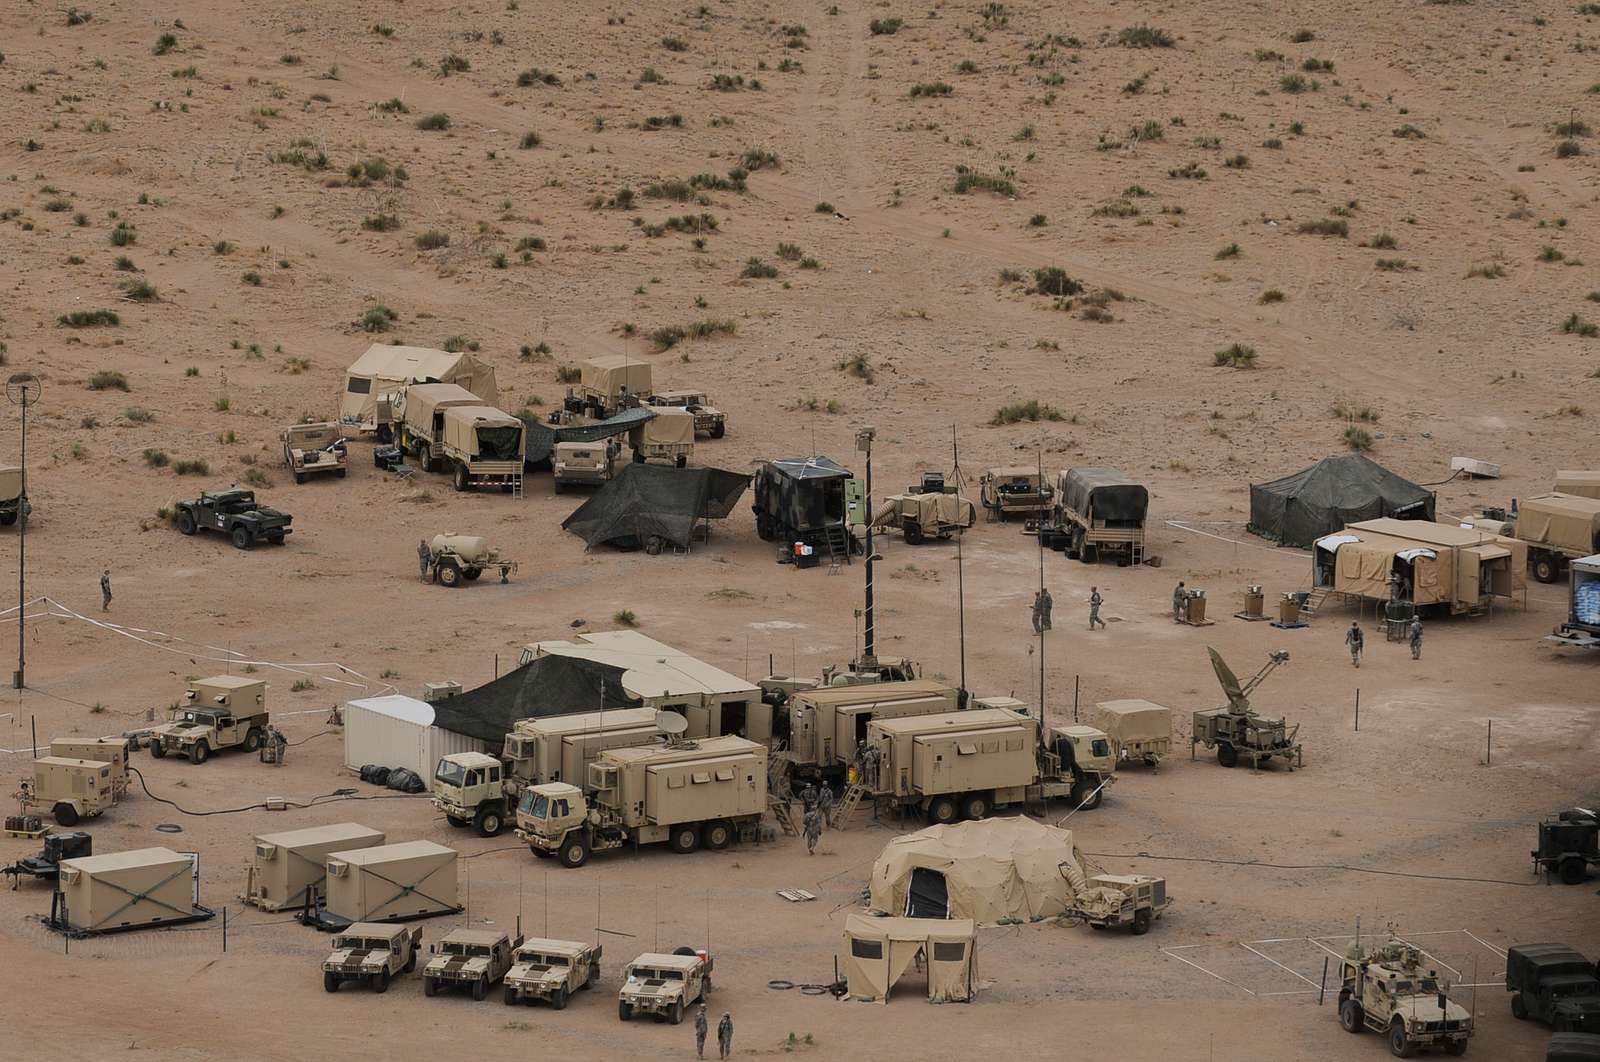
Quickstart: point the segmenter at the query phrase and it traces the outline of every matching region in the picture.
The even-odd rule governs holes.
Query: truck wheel
[[[771,522],[766,516],[758,516],[756,522],[756,526],[758,537],[761,541],[772,541],[776,538],[776,534]]]
[[[388,990],[391,979],[391,975],[387,968],[377,973],[372,975],[372,982],[371,986],[374,992],[380,994],[384,993]]]
[[[1586,878],[1586,869],[1584,861],[1581,857],[1570,856],[1563,859],[1559,867],[1560,880],[1566,885],[1580,885]]]
[[[975,793],[967,795],[963,800],[962,807],[962,813],[965,818],[974,821],[979,821],[986,817],[989,813],[990,808],[989,801],[983,794]]]
[[[1551,583],[1555,581],[1559,573],[1559,564],[1553,555],[1541,551],[1530,558],[1530,570],[1536,580],[1542,583]]]
[[[708,434],[713,439],[720,439],[724,437],[726,432],[726,426],[724,421],[718,421],[712,425]]]
[[[675,853],[684,854],[693,852],[699,845],[699,832],[695,824],[681,824],[672,828],[669,840],[669,846]]]
[[[1217,749],[1217,759],[1219,764],[1226,768],[1233,768],[1238,763],[1238,751],[1232,744],[1225,742],[1220,742]]]
[[[1469,1043],[1465,1040],[1448,1041],[1444,1046],[1445,1053],[1452,1056],[1461,1056],[1465,1054]]]
[[[1346,1031],[1353,1034],[1360,1034],[1364,1029],[1362,1009],[1355,1000],[1347,998],[1340,1003],[1338,1014],[1340,1026]]]
[[[1392,1056],[1404,1058],[1414,1057],[1418,1046],[1410,1041],[1406,1033],[1403,1020],[1397,1019],[1391,1024],[1389,1036],[1389,1044]]]
[[[470,487],[470,478],[468,470],[465,464],[456,463],[453,474],[453,487],[456,492],[465,492]]]
[[[1523,993],[1519,991],[1513,994],[1510,1004],[1511,1012],[1514,1018],[1518,1020],[1526,1020],[1528,1016],[1528,1010],[1525,997]]]
[[[423,444],[416,447],[416,454],[418,465],[424,472],[433,472],[433,466],[431,450],[427,444]]]
[[[567,987],[563,986],[556,990],[551,999],[551,1008],[558,1010],[565,1009],[568,999]]]
[[[336,473],[337,477],[342,479],[347,477],[347,468],[340,467]]]
[[[1083,810],[1094,810],[1100,807],[1104,796],[1104,790],[1095,788],[1086,780],[1079,780],[1074,784],[1071,794],[1071,798],[1075,805]],[[1092,791],[1093,796],[1086,796]]]
[[[407,974],[413,973],[416,965],[418,948],[417,945],[413,945],[406,963],[402,969],[402,973]]]
[[[686,467],[687,461],[687,455],[683,454],[680,454],[676,456],[674,463],[675,467],[681,469]]]
[[[249,528],[243,525],[236,525],[231,531],[231,540],[236,549],[249,550],[254,542],[254,537]]]
[[[712,850],[723,850],[731,843],[733,832],[731,824],[724,820],[716,820],[705,825],[702,840],[705,848]]]
[[[1097,563],[1099,558],[1099,547],[1094,544],[1083,543],[1080,547],[1078,560],[1083,564],[1092,565]]]
[[[338,977],[334,974],[330,972],[324,972],[323,981],[325,992],[332,993],[337,992],[340,983]]]
[[[1152,916],[1150,909],[1140,909],[1135,912],[1131,929],[1132,935],[1142,935],[1147,934],[1151,926]]]
[[[437,991],[437,983],[434,978],[424,975],[423,980],[423,989],[425,997],[433,997]]]
[[[923,543],[924,535],[920,523],[914,520],[906,520],[903,524],[903,533],[905,542],[910,545],[918,545]]]
[[[498,835],[503,827],[503,817],[501,812],[492,808],[483,808],[477,814],[474,826],[480,837],[493,837]]]
[[[456,828],[463,828],[469,825],[472,820],[451,815],[447,813],[446,817],[449,825]]]
[[[553,480],[552,486],[553,490],[553,493],[558,495],[563,493],[565,488],[564,482],[560,480]]]
[[[683,1001],[675,1001],[669,1014],[668,1020],[671,1025],[676,1025],[681,1024],[683,1013]]]
[[[639,449],[634,449],[632,453],[632,462],[638,464],[644,464],[646,459],[643,453]]]
[[[485,977],[474,982],[472,989],[472,997],[474,1001],[480,1002],[487,998],[488,984],[488,979]]]
[[[176,527],[179,532],[190,537],[196,533],[196,523],[191,512],[187,510],[179,510],[176,517]]]
[[[262,734],[259,729],[251,728],[247,733],[242,743],[243,750],[247,753],[254,753],[260,747]]]
[[[447,559],[439,563],[437,570],[437,578],[440,584],[448,588],[458,588],[462,583],[462,574],[460,569],[453,560]]]
[[[307,478],[304,472],[295,471],[294,476],[294,480],[297,485],[305,483]]]
[[[511,985],[505,985],[503,991],[503,1001],[506,1006],[514,1006],[518,1003],[515,990]]]
[[[955,800],[948,796],[942,796],[933,800],[928,809],[928,817],[933,824],[947,824],[955,821],[959,814],[959,809]]]
[[[589,856],[589,847],[581,837],[570,838],[565,842],[560,850],[560,860],[563,866],[569,868],[578,868],[585,864]]]
[[[15,511],[9,511],[0,512],[0,526],[11,526],[16,523],[19,514]]]
[[[197,742],[190,748],[189,757],[192,764],[198,765],[204,763],[208,757],[210,752],[209,745],[203,740]]]
[[[600,972],[598,963],[591,963],[589,969],[588,973],[582,985],[583,989],[589,989],[598,981]]]
[[[628,1003],[624,1001],[619,1001],[618,1008],[618,1012],[619,1020],[626,1022],[630,1021],[632,1017],[632,1009]]]
[[[149,746],[152,757],[156,759],[164,758],[166,752],[159,736],[152,739]]]
[[[53,806],[53,817],[59,825],[69,827],[77,825],[81,819],[75,806],[67,801],[60,801]]]

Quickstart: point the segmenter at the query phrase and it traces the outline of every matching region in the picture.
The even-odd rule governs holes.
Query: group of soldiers
[[[717,1026],[717,1038],[719,1049],[719,1059],[731,1058],[731,1046],[733,1031],[733,1024],[730,1012],[724,1012]],[[695,1017],[694,1028],[697,1058],[704,1058],[704,1046],[709,1030],[709,1023],[706,1003],[701,1003]]]
[[[834,795],[831,787],[825,784],[820,785],[813,781],[809,781],[799,794],[803,807],[802,831],[806,840],[808,855],[813,855],[834,802]]]
[[[1345,635],[1345,643],[1351,654],[1353,666],[1357,668],[1361,667],[1361,658],[1364,648],[1364,634],[1358,622],[1353,620]],[[1413,660],[1420,660],[1423,637],[1423,628],[1420,616],[1413,615],[1408,627],[1406,637]]]
[[[1035,635],[1041,635],[1052,628],[1053,598],[1048,589],[1042,587],[1035,595],[1031,611],[1031,623]],[[1098,614],[1104,600],[1097,587],[1092,587],[1088,600],[1089,610],[1089,629],[1105,628],[1106,624]]]

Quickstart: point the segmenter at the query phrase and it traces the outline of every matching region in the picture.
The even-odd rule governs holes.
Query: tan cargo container
[[[393,921],[459,912],[456,851],[429,841],[419,840],[330,854],[326,866],[326,909],[329,915],[351,921]]]
[[[1145,700],[1128,699],[1105,702],[1094,705],[1089,715],[1089,722],[1107,734],[1111,741],[1115,758],[1120,762],[1141,761],[1151,766],[1157,766],[1161,758],[1169,754],[1171,745],[1171,709]]]
[[[664,734],[656,724],[657,710],[652,708],[636,708],[518,720],[506,738],[502,758],[510,764],[513,777],[525,786],[555,781],[569,781],[580,785],[587,779],[586,766],[604,749],[644,745],[660,739]]]
[[[160,846],[156,847],[62,861],[52,919],[54,926],[73,934],[105,933],[182,922],[209,916],[210,912],[195,906],[195,864],[189,857]]]
[[[1555,492],[1595,499],[1600,499],[1600,470],[1565,470],[1556,472],[1553,489]],[[4,497],[4,492],[0,490],[0,497]]]
[[[1555,581],[1566,567],[1568,561],[1600,553],[1600,499],[1565,493],[1550,493],[1522,501],[1516,520],[1516,538],[1528,544],[1528,569],[1537,581],[1548,583]]]
[[[314,888],[320,896],[325,890],[327,859],[334,853],[375,847],[384,844],[385,833],[356,823],[346,823],[259,835],[253,837],[253,850],[243,901],[270,912],[305,904],[308,890]]]
[[[940,682],[919,680],[817,688],[795,692],[789,703],[788,757],[793,768],[802,776],[818,775],[835,779],[854,757],[859,743],[867,740],[869,724],[875,719],[898,718],[956,711],[959,691]]]
[[[130,780],[127,768],[128,739],[120,737],[101,737],[97,738],[53,738],[50,745],[50,756],[55,757],[103,762],[112,765],[111,777],[114,794],[119,798],[125,795]]]

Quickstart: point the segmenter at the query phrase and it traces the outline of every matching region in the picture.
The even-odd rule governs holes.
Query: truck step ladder
[[[1321,607],[1327,600],[1331,591],[1327,588],[1313,588],[1300,609],[1301,616],[1315,616]]]
[[[824,531],[824,541],[830,561],[830,566],[836,567],[841,563],[850,564],[850,541],[848,532],[842,524],[828,526]]]
[[[785,835],[794,836],[799,836],[800,831],[795,824],[789,802],[777,800],[769,797],[769,809]]]
[[[858,783],[854,783],[849,786],[844,794],[831,810],[829,825],[835,829],[842,829],[846,828],[851,817],[857,809],[866,791],[864,786]]]

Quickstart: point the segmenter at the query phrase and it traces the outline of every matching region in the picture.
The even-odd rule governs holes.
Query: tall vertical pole
[[[21,691],[25,686],[25,573],[26,569],[25,548],[28,519],[27,473],[26,452],[28,397],[25,385],[21,390],[21,494],[19,500],[19,589],[17,622],[18,628],[18,664],[14,679],[14,688]]]
[[[1039,712],[1039,723],[1041,740],[1045,732],[1046,669],[1045,662],[1045,627],[1041,623],[1039,633],[1039,687],[1040,691]],[[1037,533],[1039,564],[1039,593],[1042,598],[1045,589],[1044,576],[1045,553],[1044,546],[1044,522],[1042,516],[1038,523]],[[1042,491],[1044,484],[1042,449],[1036,452],[1038,467],[1039,484]]]
[[[956,536],[957,550],[959,650],[960,660],[960,700],[963,707],[966,702],[967,694],[965,644],[964,602],[964,575],[962,549],[963,532],[958,531]],[[959,461],[959,452],[956,428],[952,425],[953,476],[956,487],[957,517],[958,523],[962,516],[961,495],[961,486],[962,480]]]
[[[874,607],[873,587],[874,569],[872,492],[872,435],[869,429],[860,434],[866,454],[865,507],[866,529],[865,535],[866,565],[866,578],[864,607],[864,661],[875,662]]]

